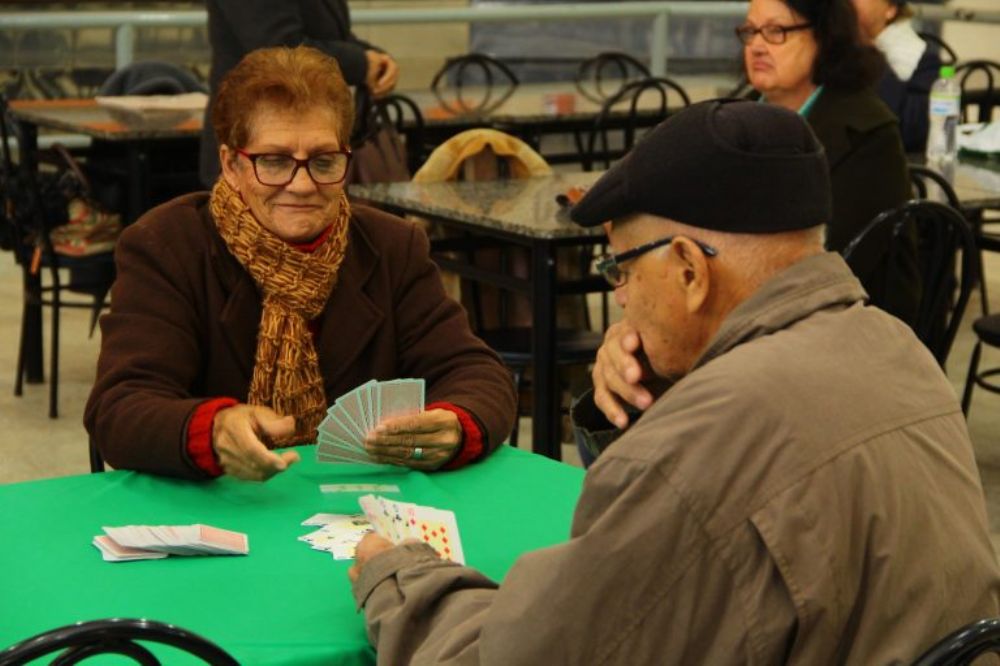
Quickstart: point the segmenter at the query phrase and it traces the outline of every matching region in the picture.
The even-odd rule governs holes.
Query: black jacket
[[[353,36],[347,0],[206,0],[209,36],[212,53],[210,86],[213,97],[222,78],[251,50],[273,46],[312,46],[336,58],[349,85],[358,85],[364,83],[367,67],[366,50],[376,48]],[[207,108],[201,144],[200,175],[203,183],[210,188],[219,173],[218,150]]]
[[[907,153],[923,153],[926,145],[929,124],[928,111],[930,89],[938,76],[941,63],[937,50],[928,47],[924,52],[910,78],[906,81],[900,80],[888,66],[877,87],[878,95],[898,118],[904,147]]]
[[[871,89],[852,92],[824,89],[806,118],[825,149],[830,167],[834,215],[827,228],[827,249],[839,252],[880,213],[897,207],[912,197],[906,160],[896,118]],[[877,298],[879,306],[911,324],[919,301],[920,281],[916,266],[916,245],[914,241],[910,252],[897,253],[898,263],[894,266],[887,266],[876,238],[858,250],[850,263],[869,295]]]

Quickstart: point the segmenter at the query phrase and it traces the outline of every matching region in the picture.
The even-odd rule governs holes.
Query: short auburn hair
[[[278,47],[259,49],[249,53],[223,77],[216,93],[211,112],[211,121],[218,143],[237,148],[243,147],[250,139],[252,117],[260,108],[270,106],[302,112],[315,108],[326,108],[333,111],[338,121],[337,133],[342,147],[348,147],[354,119],[353,98],[336,60],[316,49],[304,46],[294,48]]]

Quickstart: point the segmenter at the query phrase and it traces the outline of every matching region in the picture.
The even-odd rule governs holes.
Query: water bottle
[[[933,85],[930,92],[929,113],[929,129],[926,147],[926,155],[928,166],[942,170],[950,170],[956,161],[958,152],[957,137],[957,128],[959,120],[961,91],[952,66],[941,66],[938,78]]]

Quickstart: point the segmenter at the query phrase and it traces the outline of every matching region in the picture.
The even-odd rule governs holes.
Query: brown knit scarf
[[[248,404],[269,406],[280,415],[293,415],[297,422],[295,435],[270,444],[284,446],[314,441],[316,428],[324,416],[327,405],[315,347],[307,323],[321,313],[337,280],[338,270],[345,255],[350,209],[346,196],[342,194],[339,213],[329,237],[312,253],[300,251],[261,226],[239,194],[221,176],[212,191],[210,207],[218,230],[228,248],[252,277],[263,295],[263,310],[257,337],[255,361],[248,400]]]

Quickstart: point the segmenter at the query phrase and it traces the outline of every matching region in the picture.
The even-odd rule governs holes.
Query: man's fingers
[[[279,416],[271,410],[267,408],[261,407],[254,411],[255,420],[260,433],[267,438],[274,440],[293,435],[295,431],[295,420],[293,416]]]

